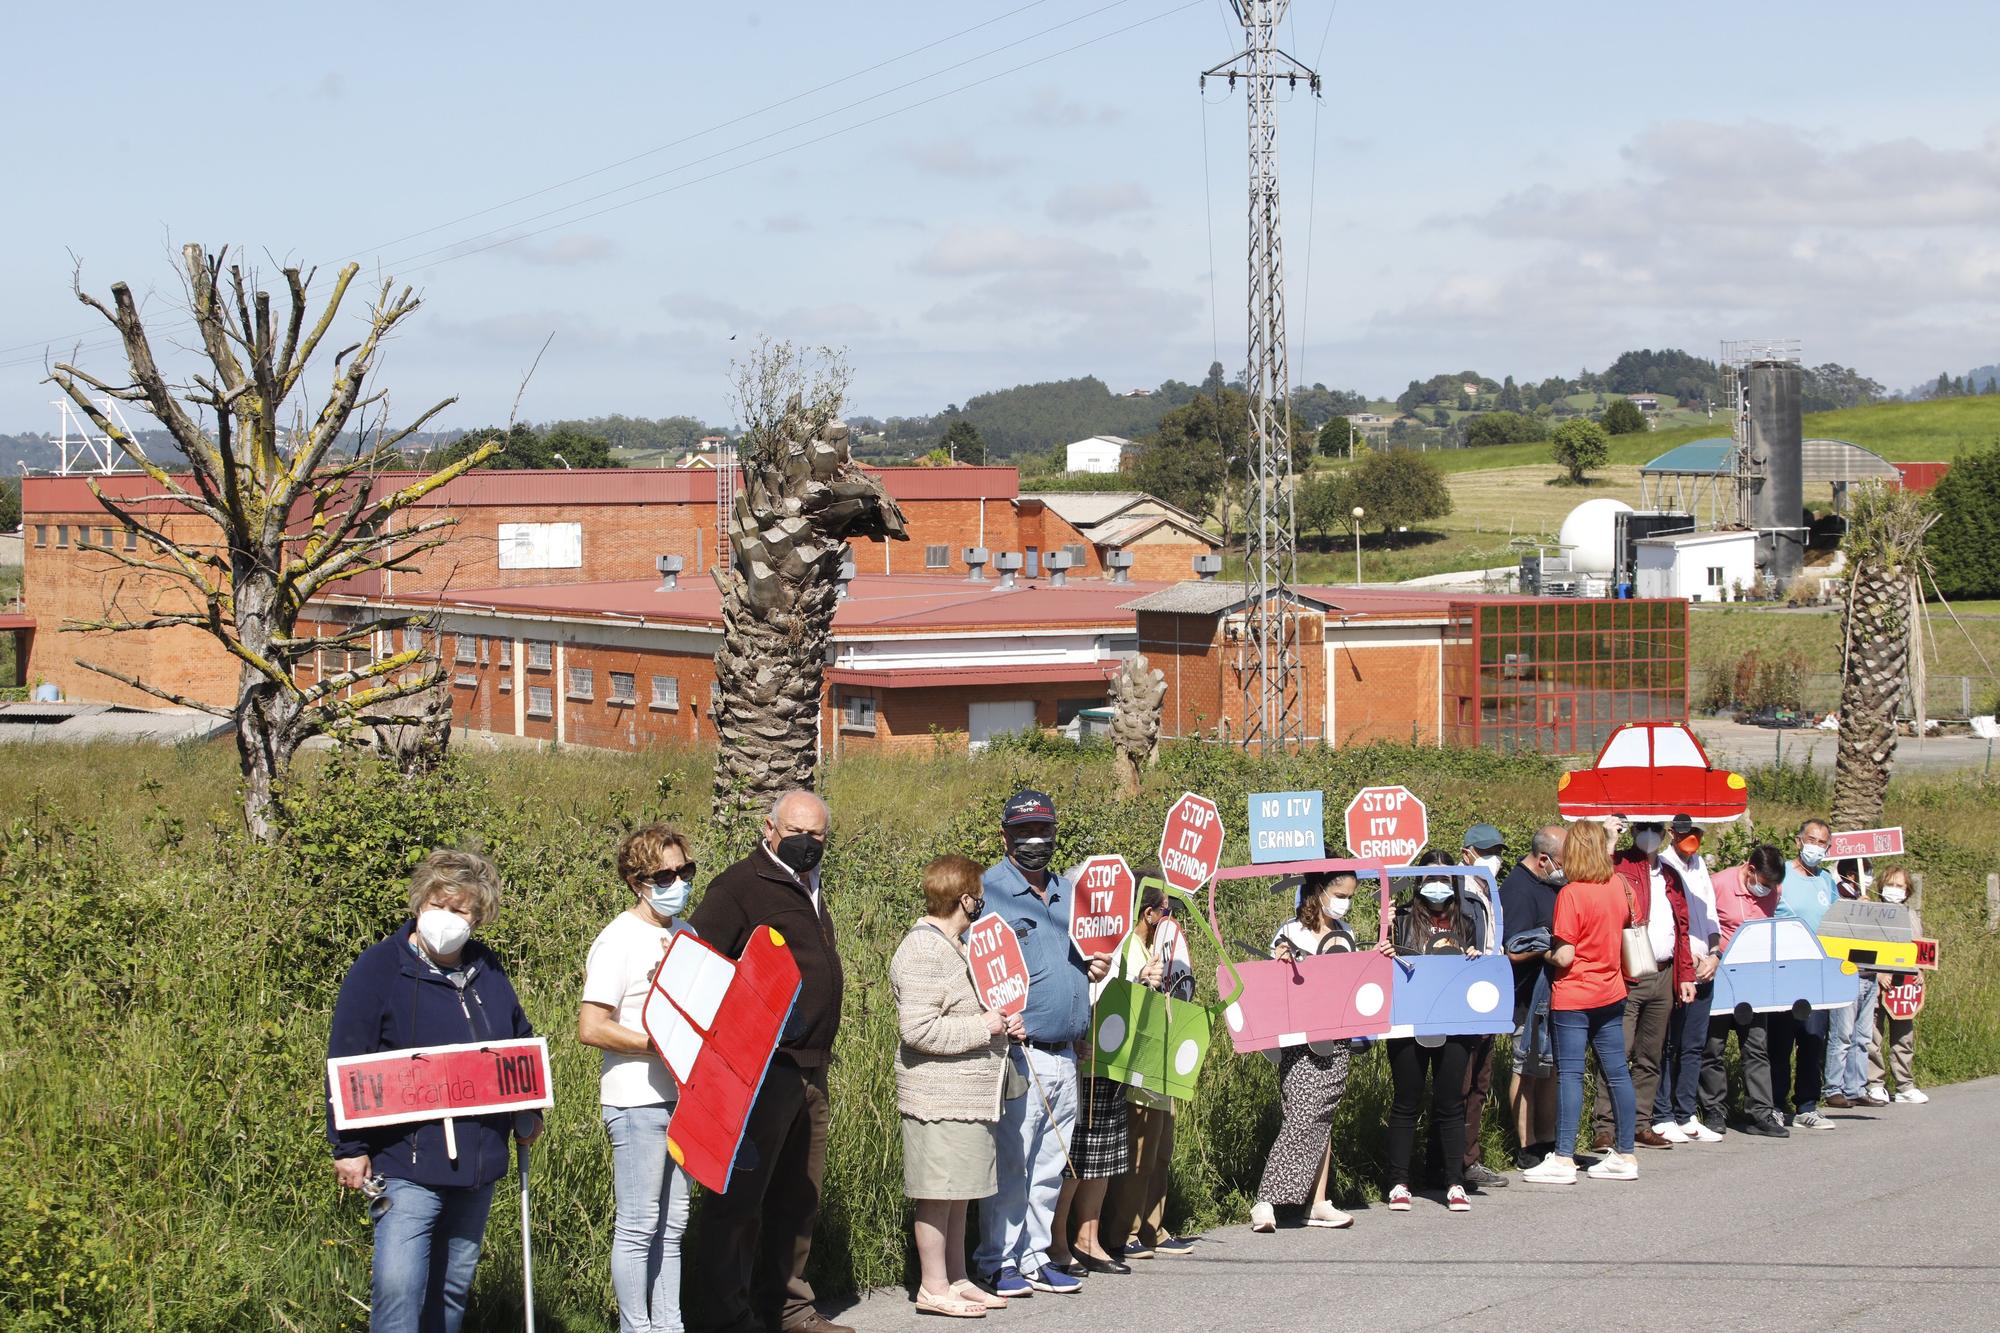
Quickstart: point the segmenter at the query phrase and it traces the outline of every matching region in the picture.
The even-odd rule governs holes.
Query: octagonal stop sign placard
[[[1159,847],[1159,861],[1164,879],[1169,887],[1190,894],[1197,892],[1213,878],[1218,868],[1224,840],[1224,830],[1216,804],[1209,798],[1186,792],[1168,810]]]
[[[1009,1016],[1025,1011],[1029,987],[1029,974],[1017,934],[1006,919],[989,913],[973,923],[967,937],[969,967],[979,996],[986,1008]]]
[[[1345,836],[1350,853],[1358,858],[1379,859],[1392,864],[1411,865],[1428,840],[1427,811],[1423,802],[1402,785],[1362,788],[1345,809]]]
[[[1135,882],[1132,870],[1121,855],[1102,855],[1089,858],[1075,872],[1071,899],[1070,936],[1077,951],[1085,960],[1114,954],[1132,929]]]

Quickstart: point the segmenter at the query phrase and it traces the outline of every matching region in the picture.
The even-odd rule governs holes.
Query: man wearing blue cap
[[[981,1239],[974,1255],[975,1270],[995,1294],[1012,1298],[1036,1293],[1074,1294],[1082,1283],[1050,1261],[1049,1250],[1078,1103],[1077,1052],[1088,1035],[1090,1008],[1088,983],[1102,979],[1111,969],[1108,956],[1084,963],[1069,939],[1071,881],[1048,868],[1053,858],[1056,817],[1052,800],[1044,793],[1023,788],[1004,802],[1001,821],[1005,857],[985,872],[982,882],[987,908],[1007,921],[1018,937],[1029,975],[1024,1041],[1010,1047],[1011,1071],[998,1127],[998,1193],[981,1205]]]

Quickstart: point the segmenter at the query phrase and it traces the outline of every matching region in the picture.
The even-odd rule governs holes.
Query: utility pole
[[[1291,0],[1231,0],[1231,6],[1246,34],[1245,49],[1201,74],[1202,89],[1209,77],[1226,78],[1232,91],[1240,78],[1246,83],[1249,133],[1248,303],[1248,389],[1251,491],[1246,530],[1247,655],[1243,675],[1243,743],[1246,749],[1281,750],[1304,740],[1300,688],[1304,679],[1290,594],[1297,575],[1295,522],[1290,455],[1289,387],[1280,216],[1277,107],[1280,82],[1294,91],[1303,80],[1314,96],[1320,95],[1319,75],[1276,45],[1276,32]]]

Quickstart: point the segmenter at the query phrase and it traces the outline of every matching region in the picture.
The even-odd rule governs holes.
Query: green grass
[[[20,594],[22,586],[22,567],[0,565],[0,610],[10,609],[13,599]],[[11,633],[0,637],[0,687],[12,686],[16,677],[17,666],[15,650],[15,638]]]
[[[235,833],[230,747],[10,747],[0,753],[0,1271],[0,1324],[15,1327],[320,1329],[363,1326],[369,1256],[360,1204],[333,1188],[321,1133],[322,1060],[329,1009],[346,963],[395,919],[406,867],[432,844],[483,845],[510,883],[500,919],[485,934],[506,962],[536,1028],[550,1036],[559,1098],[537,1157],[537,1290],[545,1327],[613,1328],[606,1264],[611,1194],[607,1152],[594,1103],[595,1056],[571,1038],[582,956],[597,927],[624,903],[608,872],[614,840],[635,821],[665,815],[691,831],[701,863],[719,868],[739,841],[706,818],[708,753],[467,755],[453,773],[412,786],[379,775],[311,776],[295,843],[274,853],[244,846]],[[1375,747],[1254,764],[1232,750],[1171,746],[1135,801],[1116,800],[1103,752],[1001,745],[985,756],[843,761],[827,775],[835,829],[825,868],[850,980],[836,1062],[826,1207],[815,1248],[814,1280],[827,1293],[903,1280],[908,1260],[893,1097],[894,1018],[885,981],[888,956],[917,909],[917,870],[939,851],[996,857],[995,803],[1021,781],[1052,792],[1062,812],[1061,859],[1101,850],[1149,857],[1167,802],[1187,788],[1214,795],[1229,821],[1228,861],[1243,860],[1243,800],[1251,790],[1322,788],[1332,809],[1367,781],[1404,780],[1428,799],[1434,830],[1490,820],[1518,842],[1549,815],[1556,768],[1541,758]],[[1894,785],[1885,819],[1909,828],[1915,868],[1927,872],[1927,926],[1943,940],[1944,963],[1920,1027],[1918,1080],[1938,1084],[2000,1071],[2000,945],[1979,925],[1996,787],[1960,778]],[[1276,1122],[1275,1079],[1267,1060],[1234,1057],[1220,1039],[1179,1122],[1171,1215],[1190,1230],[1242,1218]],[[1336,1120],[1336,1197],[1350,1202],[1378,1194],[1387,1085],[1379,1056],[1361,1057]],[[517,1215],[503,1187],[474,1293],[470,1328],[520,1325]],[[1784,830],[1826,799],[1816,776],[1756,777],[1756,826]],[[1226,938],[1266,933],[1282,905],[1255,889],[1236,889],[1220,902]],[[1482,1127],[1490,1153],[1503,1146],[1497,1113]],[[688,1305],[700,1306],[701,1273],[689,1269]],[[1720,840],[1732,854],[1744,836],[1735,825]]]

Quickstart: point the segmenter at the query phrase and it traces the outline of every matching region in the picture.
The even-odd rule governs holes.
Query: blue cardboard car
[[[1739,927],[1722,954],[1714,982],[1712,1013],[1732,1013],[1739,1024],[1748,1024],[1756,1013],[1790,1012],[1802,1019],[1815,1009],[1833,1009],[1853,1004],[1859,995],[1855,966],[1831,959],[1807,924],[1794,918],[1748,920]]]
[[[1489,871],[1479,866],[1390,867],[1391,878],[1460,878],[1461,894],[1467,893],[1473,880],[1483,887],[1491,926],[1484,953],[1474,958],[1446,955],[1403,956],[1395,959],[1388,1037],[1410,1037],[1500,1034],[1513,1032],[1514,977],[1511,965],[1497,943],[1506,939],[1497,887]]]

